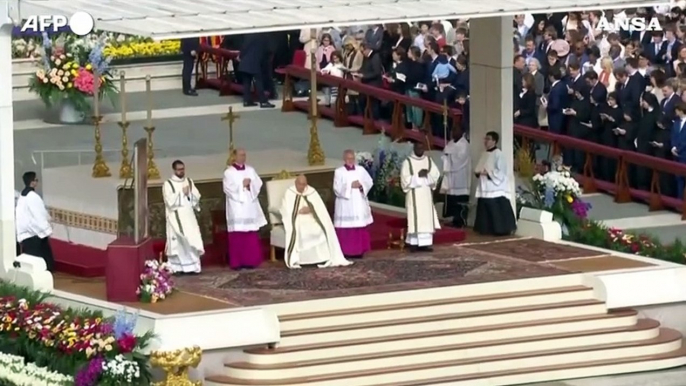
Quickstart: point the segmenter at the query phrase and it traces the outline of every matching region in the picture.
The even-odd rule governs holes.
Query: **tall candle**
[[[94,115],[96,118],[100,117],[99,108],[99,99],[100,79],[100,75],[96,73],[94,73],[94,77],[93,98],[93,105]]]
[[[122,72],[120,76],[120,99],[121,117],[122,123],[128,122],[127,121],[126,110],[126,91],[125,87],[126,81],[125,76],[125,72]]]
[[[147,74],[146,79],[146,87],[147,105],[148,103],[147,110],[147,127],[153,127],[152,122],[152,113],[153,105],[152,101],[151,82],[151,76]]]

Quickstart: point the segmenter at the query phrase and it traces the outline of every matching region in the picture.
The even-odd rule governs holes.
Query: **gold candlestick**
[[[101,131],[100,126],[102,118],[103,117],[95,115],[92,117],[95,129],[94,131],[95,143],[94,149],[95,151],[95,159],[94,164],[92,170],[92,178],[102,178],[111,176],[110,170],[104,158],[103,153],[103,149],[101,139]]]
[[[234,113],[232,108],[230,105],[229,111],[226,115],[221,118],[222,121],[227,121],[229,128],[229,155],[227,159],[227,166],[232,164],[235,162],[236,152],[234,145],[233,129],[235,121],[241,117]]]
[[[150,362],[153,367],[162,369],[165,373],[165,379],[160,382],[152,383],[153,386],[198,386],[202,385],[202,381],[193,381],[189,379],[189,368],[197,368],[202,359],[202,351],[199,346],[192,347],[170,351],[154,351],[150,353]]]
[[[122,131],[122,137],[121,144],[122,148],[121,153],[121,158],[122,156],[119,172],[119,178],[126,179],[133,178],[133,172],[130,161],[129,157],[128,142],[127,130],[129,126],[129,122],[118,122],[119,125]]]
[[[325,156],[319,140],[317,124],[318,116],[318,110],[316,93],[317,87],[317,69],[315,49],[313,48],[311,56],[311,63],[310,108],[311,112],[310,139],[308,151],[308,162],[310,166],[315,166],[324,165],[325,161]],[[314,42],[313,47],[317,47],[317,31],[313,27],[311,30],[311,40]]]
[[[147,134],[147,161],[148,165],[147,168],[148,180],[153,180],[160,179],[160,173],[155,163],[154,158],[153,135],[155,128],[154,126],[148,126],[144,128]]]
[[[126,85],[125,72],[122,72],[120,76],[120,92],[119,90],[120,98],[121,120],[118,124],[122,131],[122,136],[121,143],[122,147],[121,154],[122,158],[119,173],[119,178],[124,179],[128,179],[133,177],[133,171],[131,165],[131,161],[129,158],[128,141],[127,130],[129,127],[129,122],[127,121],[126,98]]]

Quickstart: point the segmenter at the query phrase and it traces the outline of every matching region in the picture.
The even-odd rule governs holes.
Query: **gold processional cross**
[[[229,111],[226,115],[221,118],[222,121],[227,121],[229,129],[229,156],[227,160],[227,166],[233,164],[235,161],[236,151],[235,147],[234,142],[233,132],[234,124],[240,117],[239,115],[234,113],[232,108],[230,105]]]

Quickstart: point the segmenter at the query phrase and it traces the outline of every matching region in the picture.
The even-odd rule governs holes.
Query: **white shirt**
[[[49,237],[52,233],[52,228],[50,223],[51,219],[42,199],[35,191],[31,190],[26,195],[22,195],[18,198],[15,211],[16,219],[16,227],[17,241],[21,242],[29,238],[36,236],[43,238]]]

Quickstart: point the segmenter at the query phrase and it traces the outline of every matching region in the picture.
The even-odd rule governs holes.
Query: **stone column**
[[[0,156],[0,277],[5,277],[15,259],[15,245],[16,239],[14,221],[14,189],[15,181],[14,158],[13,119],[12,94],[12,75],[11,40],[12,24],[3,24],[0,19]]]
[[[470,61],[469,65],[470,77],[470,145],[472,160],[472,166],[476,167],[480,157],[485,150],[483,143],[483,139],[487,132],[494,131],[500,135],[500,140],[498,145],[505,155],[508,165],[513,168],[513,45],[512,38],[513,34],[512,17],[501,17],[476,18],[470,19]],[[474,196],[476,187],[473,182],[471,191],[470,204],[471,209],[470,218],[472,222],[476,209],[476,200]],[[510,169],[511,193],[511,200],[515,208],[515,185],[513,169]]]

